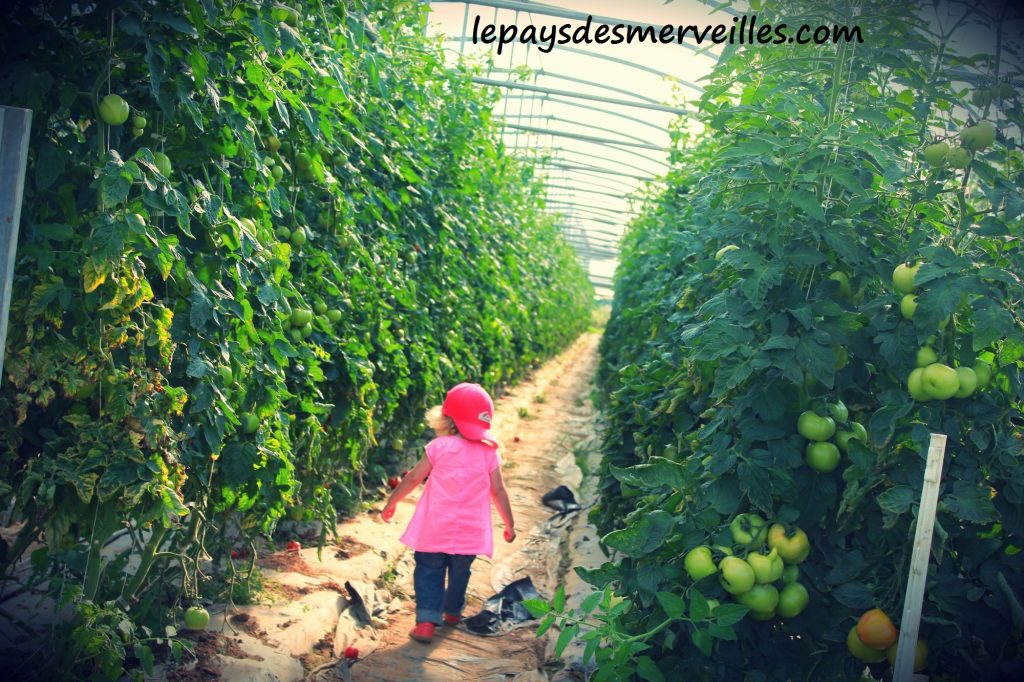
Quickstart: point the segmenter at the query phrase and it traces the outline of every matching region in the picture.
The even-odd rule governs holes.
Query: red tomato
[[[301,544],[297,541],[293,540],[288,542],[286,546],[286,551],[291,552],[298,552],[301,548]]]
[[[520,442],[520,437],[517,435],[516,434],[513,438],[513,442]]]
[[[389,488],[394,489],[398,487],[400,480],[398,477],[392,477],[388,479],[387,484]]]
[[[353,646],[348,646],[344,651],[344,658],[348,660],[352,660],[357,659],[359,655],[359,651],[357,647]]]

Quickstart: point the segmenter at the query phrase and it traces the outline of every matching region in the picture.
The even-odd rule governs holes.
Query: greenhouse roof
[[[669,125],[680,117],[689,117],[692,107],[686,104],[700,96],[699,80],[713,67],[719,47],[699,48],[690,43],[556,44],[547,43],[556,27],[582,36],[590,17],[590,36],[600,25],[648,26],[725,24],[732,10],[717,10],[694,0],[637,0],[633,2],[564,0],[556,4],[506,0],[434,0],[426,30],[442,36],[451,59],[467,58],[485,65],[485,74],[474,79],[481,84],[499,88],[501,97],[495,108],[496,118],[502,122],[505,144],[518,155],[536,160],[544,176],[549,209],[557,214],[564,234],[577,251],[600,298],[610,297],[610,281],[617,263],[618,241],[636,208],[629,197],[662,175],[668,166]],[[502,43],[500,36],[511,37],[515,26],[516,40]]]

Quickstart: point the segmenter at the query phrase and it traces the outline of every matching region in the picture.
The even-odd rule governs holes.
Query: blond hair
[[[459,432],[455,423],[449,416],[442,414],[442,406],[435,406],[428,411],[426,415],[426,419],[429,426],[439,436],[458,435]]]

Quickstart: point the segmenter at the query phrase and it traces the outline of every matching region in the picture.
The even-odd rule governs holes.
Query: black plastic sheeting
[[[570,489],[563,485],[559,486],[545,494],[542,498],[542,503],[558,512],[553,518],[560,516],[564,516],[581,510],[581,506],[577,503],[574,495]]]
[[[494,636],[502,634],[528,621],[535,619],[522,604],[525,599],[541,599],[530,577],[525,577],[510,583],[497,594],[490,597],[484,604],[482,612],[463,620],[463,624],[469,632],[483,636]]]

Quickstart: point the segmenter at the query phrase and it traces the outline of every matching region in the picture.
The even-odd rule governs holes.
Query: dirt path
[[[541,495],[562,483],[577,490],[581,476],[574,457],[592,451],[595,414],[589,398],[596,364],[598,335],[586,335],[496,403],[496,430],[504,445],[503,474],[513,507],[519,538],[510,545],[501,540],[500,521],[495,511],[495,553],[492,561],[482,556],[474,562],[465,615],[477,614],[483,601],[509,583],[528,574],[543,596],[552,595],[568,557],[563,550],[566,529],[552,531],[542,525],[553,513],[541,504]],[[542,680],[548,679],[543,671],[549,656],[546,639],[536,639],[533,627],[525,627],[497,637],[479,637],[463,629],[440,628],[433,644],[427,645],[410,640],[406,632],[415,624],[412,599],[388,621],[378,650],[351,668],[354,681]],[[399,506],[395,524],[380,529],[383,534],[399,534],[411,516],[416,500],[408,499]],[[400,557],[397,586],[412,597],[411,551]]]
[[[200,659],[175,670],[158,669],[152,678],[194,682],[220,679],[247,682],[328,682],[339,680],[396,682],[573,680],[553,654],[554,629],[541,639],[535,638],[535,622],[500,636],[482,637],[460,628],[439,628],[434,642],[426,646],[407,637],[414,622],[413,553],[399,541],[415,507],[418,491],[401,503],[391,524],[381,522],[378,508],[337,525],[339,539],[319,552],[304,535],[316,529],[290,528],[309,548],[296,553],[277,552],[260,558],[265,601],[255,605],[210,608],[211,624],[196,640]],[[549,597],[563,578],[569,584],[571,604],[587,591],[567,566],[593,564],[595,555],[586,554],[595,537],[580,514],[551,523],[552,511],[540,502],[544,493],[564,483],[586,504],[587,484],[582,498],[579,493],[584,478],[579,465],[592,469],[597,455],[597,414],[590,400],[599,336],[588,333],[496,402],[495,428],[503,444],[503,474],[513,508],[519,537],[513,544],[503,542],[501,521],[494,511],[495,553],[492,560],[481,556],[474,562],[464,616],[475,615],[487,598],[515,580],[528,575],[542,596]],[[348,646],[358,647],[359,657],[352,665],[339,661]]]

